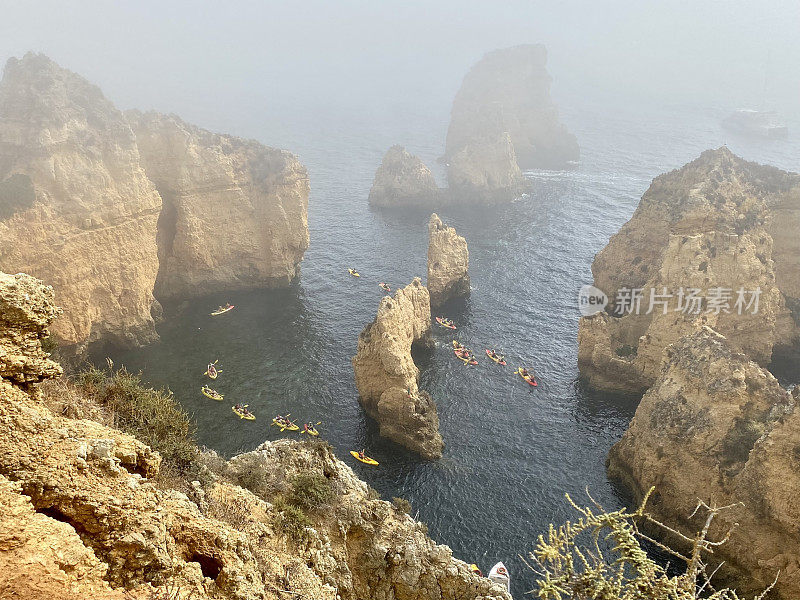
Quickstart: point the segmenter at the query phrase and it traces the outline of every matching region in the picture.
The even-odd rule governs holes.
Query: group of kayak
[[[271,424],[279,427],[281,432],[287,431],[300,431],[300,434],[307,434],[315,437],[319,436],[319,432],[316,427],[316,426],[321,424],[321,422],[313,423],[307,422],[302,425],[302,430],[297,423],[289,418],[290,414],[284,415],[279,415],[273,418]]]
[[[390,295],[392,291],[389,285],[384,282],[379,282],[379,287]],[[352,277],[360,278],[361,276],[359,272],[352,268],[348,268],[348,272]]]
[[[467,348],[455,339],[452,343],[455,356],[468,365],[477,365],[478,362],[471,350]],[[520,366],[514,373],[517,374],[530,385],[533,387],[538,387],[538,382],[534,373],[530,370]],[[502,366],[506,366],[507,364],[505,357],[497,352],[493,349],[484,349],[490,360]]]
[[[321,422],[314,423],[310,422],[303,423],[302,427],[290,418],[290,414],[274,416],[271,424],[279,428],[281,432],[288,431],[297,431],[301,434],[317,437],[320,433],[317,427]],[[250,411],[248,404],[240,403],[232,406],[232,411],[241,419],[251,421],[256,420],[256,416]],[[203,375],[215,381],[223,370],[218,367],[218,360],[208,363],[207,368]],[[377,466],[379,462],[365,454],[364,450],[358,451],[353,450],[349,453],[362,463],[373,466]],[[200,388],[203,395],[218,402],[224,400],[223,394],[211,388],[207,383]],[[221,315],[235,308],[233,304],[227,303],[211,313],[212,316]],[[386,291],[391,292],[389,286],[384,283],[379,283],[380,287]],[[352,276],[361,277],[358,273],[350,269]]]

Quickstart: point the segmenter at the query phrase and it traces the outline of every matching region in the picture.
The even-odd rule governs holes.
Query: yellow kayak
[[[243,410],[239,410],[234,406],[231,410],[242,419],[247,420],[251,420],[251,421],[256,419],[255,415],[246,410],[246,408]]]
[[[522,368],[518,368],[515,374],[519,374],[527,383],[533,387],[537,387],[538,383],[534,374],[529,371],[527,375],[524,373]]]
[[[360,277],[360,275],[358,272],[351,268],[348,269],[349,274],[350,274],[355,277]]]
[[[204,386],[200,389],[203,395],[213,400],[221,401],[224,399],[224,395],[212,389],[207,386]]]
[[[315,426],[310,424],[308,425],[304,425],[303,429],[299,432],[302,434],[307,434],[315,437],[319,435],[319,433]]]
[[[210,312],[211,316],[215,316],[223,314],[235,308],[235,306],[234,305],[230,305],[225,307],[220,307],[216,310],[211,313]]]
[[[350,451],[351,455],[362,463],[370,465],[375,466],[379,465],[378,461],[366,456],[362,459],[357,451]]]
[[[489,349],[485,349],[486,353],[489,358],[496,363],[503,366],[506,366],[505,356],[499,355],[494,351]]]
[[[214,363],[208,363],[207,370],[203,373],[208,377],[213,380],[217,378],[222,369],[216,369],[217,360],[215,360]]]
[[[282,433],[284,430],[295,431],[299,430],[299,426],[293,423],[286,424],[274,418],[272,421],[272,424],[280,428]]]

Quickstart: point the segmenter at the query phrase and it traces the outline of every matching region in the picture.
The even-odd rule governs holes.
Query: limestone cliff
[[[453,103],[446,144],[446,156],[451,162],[464,147],[472,147],[486,139],[495,140],[501,134],[508,132],[515,153],[516,161],[522,169],[541,168],[563,168],[580,157],[576,138],[559,122],[557,110],[550,97],[551,78],[546,69],[547,53],[543,45],[521,45],[510,48],[495,50],[485,55],[466,75]]]
[[[402,146],[394,145],[386,152],[380,166],[376,172],[369,196],[369,204],[376,207],[389,208],[423,207],[428,206],[439,198],[439,190],[433,174],[420,158],[407,152]]]
[[[229,600],[254,600],[292,597],[325,600],[357,600],[403,598],[410,600],[511,600],[507,594],[486,579],[477,577],[444,546],[437,545],[425,535],[423,526],[388,503],[377,499],[325,443],[286,441],[265,444],[257,451],[226,462],[210,454],[203,455],[196,480],[187,493],[175,491],[160,473],[161,457],[136,439],[92,420],[69,418],[51,411],[34,383],[61,372],[38,345],[58,311],[53,302],[53,291],[27,275],[0,276],[0,551],[0,597],[38,600],[99,598],[137,600],[165,597]],[[302,527],[302,537],[292,536],[281,526],[279,496],[257,495],[223,476],[228,471],[254,479],[273,478],[276,489],[299,473],[326,481],[333,495],[323,513]],[[70,393],[68,383],[50,390],[47,394]],[[254,456],[262,466],[253,468]]]
[[[655,178],[632,218],[596,257],[592,267],[596,286],[609,296],[612,311],[581,319],[579,329],[579,365],[582,375],[596,388],[642,392],[658,377],[663,348],[706,323],[727,337],[732,345],[763,366],[769,365],[774,353],[796,347],[800,336],[800,311],[793,316],[789,307],[796,307],[800,272],[796,266],[800,251],[800,176],[744,161],[724,148],[704,152],[698,159],[680,169]],[[639,310],[619,300],[620,291],[642,289]],[[697,303],[689,297],[692,290],[699,299]]]
[[[160,196],[140,165],[135,137],[125,118],[98,89],[79,76],[55,64],[45,56],[29,53],[21,59],[9,59],[0,86],[0,269],[11,272],[25,271],[50,282],[56,290],[66,315],[53,326],[53,332],[65,345],[77,345],[104,338],[127,344],[144,343],[155,339],[153,288],[158,270],[156,225],[161,207]]]
[[[448,171],[449,197],[452,202],[458,204],[476,203],[487,204],[512,201],[526,190],[527,183],[517,163],[514,148],[508,133],[504,132],[493,136],[486,136],[474,140],[455,151],[448,159]]]
[[[777,588],[782,598],[800,598],[800,539],[797,534],[800,517],[800,454],[800,412],[795,398],[782,388],[771,374],[735,350],[733,343],[706,326],[668,346],[664,354],[664,364],[655,382],[642,399],[628,431],[609,454],[609,475],[624,482],[639,497],[653,485],[657,493],[649,508],[664,522],[683,525],[690,531],[700,530],[698,522],[690,517],[699,499],[720,506],[736,504],[720,514],[713,536],[719,537],[738,522],[728,544],[714,548],[714,557],[743,574],[742,585],[765,588],[780,570]]]
[[[465,239],[457,234],[455,229],[444,225],[435,212],[430,218],[428,225],[429,237],[427,264],[427,286],[432,307],[440,306],[450,299],[466,296],[470,294],[470,281],[468,272],[469,260],[468,247]]]
[[[359,337],[357,354],[352,360],[359,398],[367,413],[380,424],[381,434],[429,459],[441,457],[443,442],[438,429],[438,415],[435,404],[428,394],[418,389],[419,371],[412,358],[412,345],[431,345],[431,325],[430,298],[428,291],[416,277],[413,282],[390,297],[382,297],[375,320],[364,328]]]
[[[158,224],[158,251],[160,266],[154,294],[160,299],[201,295],[213,290],[262,287],[286,284],[298,275],[300,262],[308,245],[307,211],[309,188],[307,172],[294,155],[286,151],[265,147],[257,142],[214,133],[189,125],[173,115],[128,111],[126,115],[134,130],[144,170],[162,197],[163,205]]]
[[[210,133],[170,116],[132,111],[124,115],[92,84],[41,55],[27,54],[22,60],[9,59],[0,87],[0,268],[12,272],[28,272],[53,284],[65,313],[54,325],[53,333],[62,346],[81,352],[88,344],[102,339],[120,345],[145,344],[157,338],[154,320],[162,311],[157,300],[198,295],[225,289],[285,285],[296,277],[308,240],[307,216],[308,180],[306,170],[291,153],[233,137]]]

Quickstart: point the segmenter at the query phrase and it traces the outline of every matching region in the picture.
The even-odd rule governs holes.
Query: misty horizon
[[[554,100],[563,113],[593,105],[631,108],[684,103],[724,112],[740,107],[778,110],[788,120],[800,119],[800,48],[800,4],[776,1],[766,7],[744,2],[659,2],[647,4],[619,1],[603,7],[589,2],[547,3],[512,2],[499,7],[475,3],[399,4],[376,6],[366,2],[282,4],[244,4],[234,13],[197,3],[119,3],[108,5],[41,3],[12,7],[5,22],[14,26],[0,38],[0,60],[23,56],[27,51],[41,52],[95,84],[119,107],[175,113],[191,123],[291,148],[292,121],[323,119],[328,110],[372,111],[383,120],[412,109],[448,116],[453,97],[468,69],[489,50],[527,43],[540,43],[546,46]]]

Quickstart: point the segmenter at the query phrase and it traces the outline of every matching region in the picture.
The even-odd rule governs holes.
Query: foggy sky
[[[1,0],[0,5],[0,62],[35,49],[98,84],[117,106],[174,112],[205,127],[226,126],[222,112],[283,111],[319,105],[396,101],[449,102],[468,68],[489,49],[539,41],[547,46],[556,99],[616,95],[669,102],[687,102],[714,107],[761,107],[762,102],[796,118],[800,113],[800,0],[663,0],[461,1],[303,0],[276,2],[224,2],[151,0],[95,2],[51,1],[28,2]],[[768,86],[763,94],[765,72]]]

